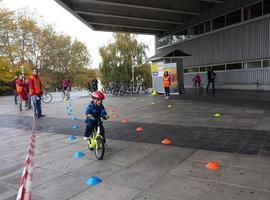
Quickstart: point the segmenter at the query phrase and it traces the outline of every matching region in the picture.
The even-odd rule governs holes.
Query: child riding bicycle
[[[191,80],[194,81],[193,86],[195,88],[201,88],[202,86],[201,82],[201,78],[199,74],[200,73],[196,73],[195,77]]]
[[[101,120],[99,119],[102,118],[106,120],[109,119],[109,118],[103,105],[102,102],[105,98],[105,95],[100,91],[96,91],[91,94],[93,100],[90,103],[87,108],[85,113],[87,118],[86,117],[85,124],[86,122],[86,127],[84,135],[84,140],[86,140],[92,135],[93,129],[94,128],[98,126],[100,127],[100,133],[104,140],[104,143],[106,143],[105,135],[105,131]]]

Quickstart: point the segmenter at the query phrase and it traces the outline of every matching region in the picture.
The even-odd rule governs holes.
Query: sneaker
[[[40,117],[46,117],[46,115],[41,114]]]
[[[86,141],[88,140],[88,137],[84,137],[83,140]]]

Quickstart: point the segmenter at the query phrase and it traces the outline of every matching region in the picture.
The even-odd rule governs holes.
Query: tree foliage
[[[91,58],[89,53],[85,44],[77,40],[73,40],[67,35],[57,33],[51,25],[41,25],[38,19],[35,19],[33,15],[25,12],[16,12],[5,9],[0,9],[0,80],[0,87],[8,84],[20,70],[21,65],[25,66],[26,73],[29,73],[31,68],[39,68],[43,81],[48,89],[53,89],[61,87],[62,80],[67,77],[71,80],[73,86],[80,87],[86,87],[89,79],[96,76],[96,72],[88,67],[91,63]]]
[[[100,65],[101,80],[104,85],[110,82],[118,80],[124,82],[130,82],[132,78],[132,66],[135,66],[135,77],[140,75],[146,80],[149,85],[151,80],[150,76],[151,72],[150,71],[150,65],[143,62],[146,60],[146,55],[145,50],[148,49],[147,45],[138,42],[135,35],[120,33],[116,33],[114,36],[114,41],[113,41],[102,47],[101,47],[99,51],[102,58],[102,62]]]

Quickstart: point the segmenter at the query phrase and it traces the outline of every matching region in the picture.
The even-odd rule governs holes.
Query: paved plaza
[[[201,94],[188,90],[184,96],[172,96],[170,100],[164,100],[163,96],[139,95],[128,95],[120,97],[108,95],[104,103],[111,118],[104,122],[108,144],[103,161],[98,161],[83,140],[84,124],[84,112],[90,99],[84,94],[74,96],[71,103],[72,107],[71,115],[67,115],[67,103],[55,101],[42,107],[47,117],[35,120],[37,133],[34,161],[33,189],[32,194],[33,200],[86,200],[90,199],[101,200],[225,200],[270,200],[270,92],[248,91],[217,91],[214,95],[205,93]],[[15,200],[32,131],[32,112],[24,110],[20,113],[14,105],[12,97],[0,97],[0,200]],[[91,176],[98,176],[102,181],[99,185],[89,186],[85,183]],[[222,167],[218,170],[209,170],[205,166],[209,161],[215,161]],[[85,153],[85,158],[74,158],[74,152],[81,151]],[[162,145],[163,138],[168,138],[172,141],[171,145]],[[136,132],[136,127],[144,127],[144,132]],[[71,134],[78,138],[72,141],[67,140]],[[129,119],[127,124],[122,123],[122,119]],[[79,129],[71,129],[75,125],[79,125]],[[218,112],[221,117],[214,117]],[[78,120],[71,119],[78,116]]]

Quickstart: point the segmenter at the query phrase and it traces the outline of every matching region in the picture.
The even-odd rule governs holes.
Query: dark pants
[[[96,85],[92,85],[93,91],[97,91],[98,90],[98,86]]]
[[[41,117],[42,112],[41,107],[41,101],[40,97],[39,97],[36,95],[32,96],[31,95],[31,100],[33,104],[33,108],[35,116],[37,117]]]
[[[17,89],[13,89],[14,99],[14,103],[17,104],[18,104],[18,99],[17,101],[18,95],[18,94],[16,90]]]
[[[90,137],[92,135],[93,129],[94,128],[98,126],[98,124],[97,120],[93,120],[87,119],[85,123],[86,123],[86,127],[84,135],[84,137]],[[100,120],[100,133],[102,136],[104,140],[104,142],[106,142],[105,135],[105,131],[102,123]]]
[[[167,96],[171,95],[170,94],[170,88],[168,87],[164,87],[166,97]]]
[[[207,90],[208,90],[211,83],[212,83],[212,89],[215,90],[215,86],[214,79],[208,79],[208,81]]]

